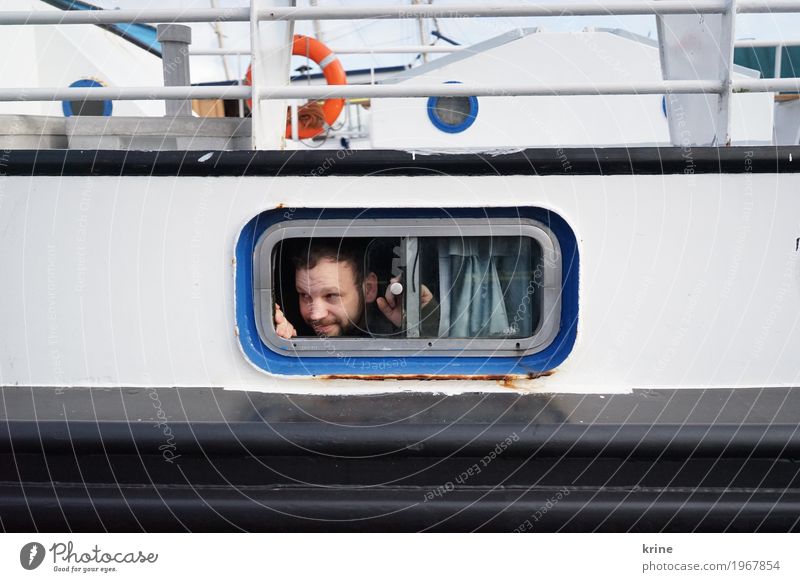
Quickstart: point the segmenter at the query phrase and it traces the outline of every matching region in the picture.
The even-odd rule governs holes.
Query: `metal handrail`
[[[735,42],[735,48],[768,48],[787,47],[800,46],[800,40],[784,41],[786,40],[766,40],[744,39]]]
[[[329,46],[330,50],[337,55],[342,54],[385,54],[450,53],[469,50],[469,47],[463,46],[444,46],[422,45],[407,45],[403,46],[367,47],[343,47]],[[251,51],[244,49],[190,49],[189,54],[192,56],[234,56],[249,55]]]
[[[719,80],[666,81],[644,82],[635,84],[621,83],[530,85],[508,85],[504,86],[467,84],[419,85],[330,85],[265,87],[260,93],[260,99],[395,98],[480,96],[557,96],[683,94],[721,94],[727,90],[726,84]],[[124,88],[110,87],[76,88],[0,88],[0,102],[68,100],[73,101],[175,99],[248,99],[252,97],[251,87],[231,85],[207,87],[146,87]],[[800,78],[778,79],[738,79],[732,81],[732,92],[743,91],[759,92],[782,91],[800,91]]]
[[[552,1],[529,5],[508,4],[496,5],[426,5],[367,7],[343,7],[273,8],[258,11],[258,21],[271,21],[370,19],[464,18],[481,17],[529,17],[635,15],[702,14],[721,14],[728,10],[728,0],[642,0],[638,1],[614,1],[601,4],[590,2],[565,3]],[[163,23],[214,22],[250,22],[250,9],[246,7],[221,9],[206,9],[100,10],[55,12],[0,11],[0,25]],[[736,13],[800,12],[800,4],[795,0],[738,0]]]
[[[398,54],[443,53],[447,54],[471,50],[469,46],[422,45],[400,45],[396,46],[366,47],[329,47],[333,53],[338,55],[349,54]],[[734,42],[734,48],[768,48],[800,46],[800,40],[789,41],[777,40],[764,40],[745,39]],[[236,56],[249,55],[250,51],[246,49],[215,49],[191,49],[188,53],[192,56]]]

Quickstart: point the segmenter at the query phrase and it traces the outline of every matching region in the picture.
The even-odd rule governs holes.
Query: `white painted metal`
[[[656,17],[663,78],[672,80],[719,79],[724,90],[715,95],[691,95],[670,90],[667,100],[671,141],[674,146],[686,143],[693,145],[723,145],[727,143],[727,122],[730,66],[726,57],[728,52],[722,47],[732,37],[722,32],[731,23],[722,15],[668,15]]]
[[[791,13],[800,12],[800,4],[795,0],[738,0],[737,5],[737,12],[742,14]]]
[[[19,10],[11,11],[0,11],[0,25],[57,25],[95,24],[136,23],[152,24],[157,23],[180,23],[203,22],[248,22],[250,18],[250,8],[242,8],[218,9],[198,9],[118,10],[96,10],[31,12]]]
[[[391,85],[313,85],[306,87],[265,87],[261,93],[261,99],[308,99],[374,97],[467,97],[473,95],[481,97],[572,95],[659,95],[663,93],[719,93],[723,89],[720,81],[652,81],[633,84],[615,83],[598,83],[591,85],[579,83],[568,83],[556,85],[450,85],[446,86],[412,85],[395,86]],[[0,88],[0,101],[50,101],[91,99],[138,100],[187,99],[250,99],[251,87],[231,85],[208,87],[80,87]],[[762,91],[800,91],[800,79],[738,79],[733,82],[733,90]]]
[[[493,97],[516,96],[579,96],[602,95],[660,95],[668,92],[694,94],[722,92],[722,82],[711,81],[654,81],[631,84],[617,83],[570,83],[547,85],[487,85],[469,84],[440,86],[422,85],[409,85],[269,86],[261,89],[261,98],[265,100],[343,98],[414,98],[436,96],[480,96]],[[249,99],[253,90],[246,86],[205,86],[201,87],[146,87],[124,88],[113,87],[77,88],[0,88],[0,101],[15,101],[19,102],[61,100],[154,100],[177,99]],[[800,78],[754,80],[743,79],[732,81],[733,90],[763,91],[800,91]]]
[[[776,103],[775,112],[775,141],[776,145],[800,145],[800,98],[795,100]]]
[[[732,86],[732,76],[736,15],[736,0],[729,0],[727,9],[720,17],[719,51],[718,49],[719,68],[724,89],[719,95],[716,122],[716,140],[710,145],[722,145],[727,146],[731,144],[730,117]]]
[[[518,96],[619,95],[662,94],[669,91],[688,93],[718,93],[722,91],[722,82],[714,80],[694,80],[692,81],[654,81],[633,83],[611,82],[592,83],[526,84],[491,85],[473,83],[469,84],[430,85],[420,84],[376,85],[367,86],[361,85],[311,86],[313,87],[291,86],[283,88],[265,88],[262,92],[263,98],[308,98],[319,99],[329,97],[338,98],[383,97],[405,98],[439,96],[482,96],[491,97]]]
[[[226,99],[250,98],[252,88],[245,86],[168,87],[158,86],[150,87],[113,87],[79,88],[59,87],[41,88],[0,88],[0,101],[16,101],[21,102],[32,101],[91,100],[102,100],[109,99],[122,101],[127,100],[201,99],[228,98]]]
[[[528,388],[545,392],[568,390],[604,392],[643,387],[796,386],[800,377],[795,354],[800,343],[800,255],[796,252],[797,219],[800,214],[800,174],[680,174],[661,176],[328,177],[310,180],[305,177],[0,177],[0,270],[4,275],[0,320],[0,385],[77,386],[213,386],[286,392],[342,392],[509,390],[487,382],[325,382],[272,377],[250,365],[239,349],[234,316],[234,246],[241,227],[259,212],[276,207],[396,207],[399,200],[412,207],[485,207],[490,192],[492,206],[538,206],[558,212],[574,228],[580,247],[580,314],[577,343],[571,355],[550,377],[529,381]],[[693,169],[693,151],[687,148],[686,168]]]
[[[658,48],[652,44],[609,32],[582,32],[578,33],[541,33],[508,36],[505,42],[483,47],[474,54],[458,53],[397,76],[396,83],[377,87],[394,87],[398,93],[479,95],[479,112],[473,125],[463,132],[453,134],[440,131],[428,119],[426,98],[387,98],[372,100],[371,145],[377,148],[430,148],[434,149],[531,147],[551,145],[558,147],[582,145],[665,145],[670,143],[668,123],[663,113],[663,96],[669,92],[695,93],[721,91],[721,81],[662,81]],[[772,139],[773,99],[771,93],[736,93],[733,98],[733,138],[736,143],[770,143]],[[528,83],[543,91],[533,91],[528,85],[517,92],[506,86],[510,74],[518,84]],[[747,79],[743,73],[735,72],[736,81]],[[488,93],[478,93],[476,89],[489,88]],[[512,93],[526,96],[511,98]]]
[[[289,107],[290,118],[291,126],[292,133],[291,138],[295,142],[299,140],[299,124],[298,107],[297,103],[291,103]]]
[[[251,51],[252,95],[251,108],[253,149],[272,149],[281,150],[285,148],[285,133],[287,104],[284,98],[277,97],[265,102],[261,88],[268,85],[272,87],[289,84],[293,30],[293,22],[258,22],[255,17],[260,8],[268,6],[294,6],[294,0],[251,0]]]
[[[800,78],[784,78],[782,79],[738,79],[733,82],[733,91],[754,91],[795,92],[800,91]]]
[[[746,39],[744,40],[737,40],[734,45],[737,48],[754,48],[765,47],[790,46],[800,46],[800,40],[791,40],[793,41],[785,40],[768,40]]]
[[[161,86],[163,81],[161,59],[112,33],[95,26],[85,25],[70,27],[51,26],[43,27],[16,27],[4,28],[0,37],[0,50],[6,57],[0,65],[0,87],[67,87],[77,80],[92,78],[110,87],[133,86]],[[63,117],[61,101],[36,103],[17,100],[0,104],[0,114],[27,114]],[[119,116],[164,116],[164,102],[143,100],[113,103],[113,114]],[[2,7],[26,10],[28,14],[62,13],[39,0],[3,0]]]

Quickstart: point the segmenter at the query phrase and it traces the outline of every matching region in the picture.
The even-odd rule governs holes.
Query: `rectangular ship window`
[[[337,225],[335,221],[278,223],[260,236],[255,255],[255,302],[259,334],[266,345],[283,355],[329,355],[332,348],[353,355],[382,355],[389,350],[417,356],[438,355],[525,355],[543,350],[559,330],[561,261],[557,242],[545,226],[526,220],[460,221],[418,220],[407,226],[391,220],[350,221]]]

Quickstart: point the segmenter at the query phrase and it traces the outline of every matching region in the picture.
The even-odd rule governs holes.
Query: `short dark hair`
[[[365,246],[356,240],[343,238],[316,238],[314,239],[294,239],[289,242],[288,255],[297,270],[305,270],[312,269],[322,260],[329,260],[335,262],[346,262],[350,264],[355,276],[355,284],[360,285],[364,279]]]

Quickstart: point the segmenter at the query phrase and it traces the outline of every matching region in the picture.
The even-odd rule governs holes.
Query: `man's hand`
[[[404,294],[394,295],[390,290],[392,283],[399,282],[402,277],[399,276],[391,278],[384,297],[377,298],[377,305],[379,309],[390,322],[396,327],[400,327],[402,323],[402,298]],[[433,300],[433,294],[425,285],[421,285],[420,290],[420,308],[424,307]]]
[[[429,303],[433,300],[433,294],[425,285],[421,285],[420,294],[420,308],[423,308]]]
[[[278,304],[275,304],[275,315],[274,320],[275,326],[275,330],[278,336],[285,339],[290,339],[298,335],[293,325],[287,320]]]

